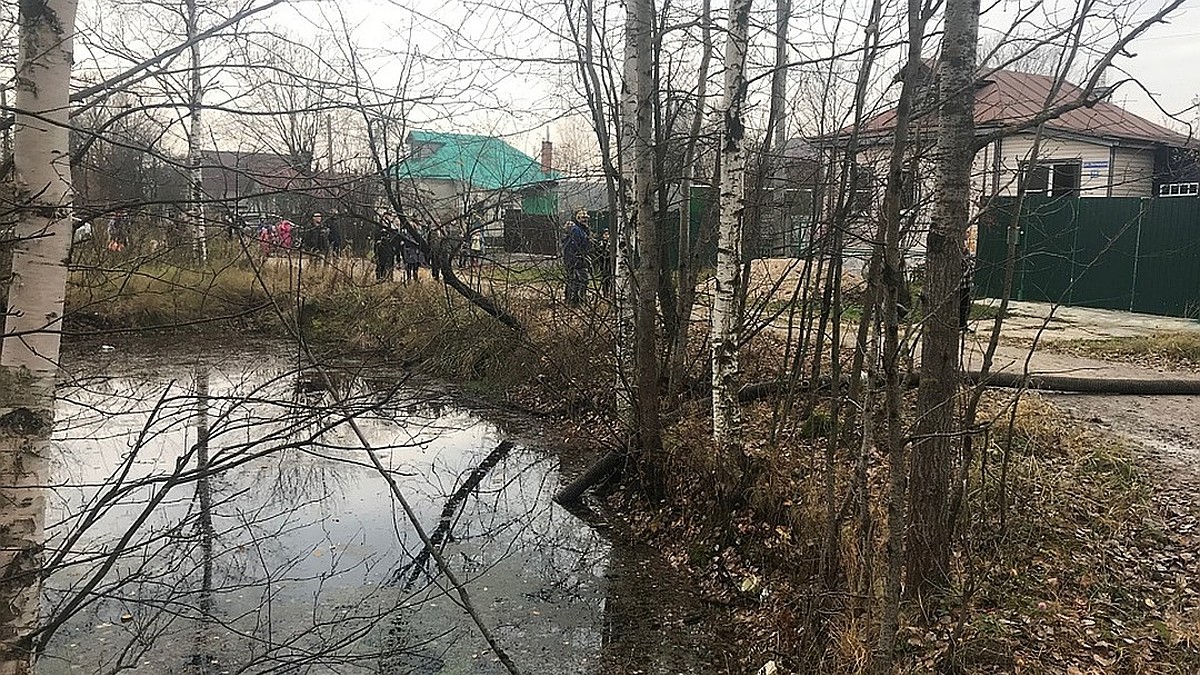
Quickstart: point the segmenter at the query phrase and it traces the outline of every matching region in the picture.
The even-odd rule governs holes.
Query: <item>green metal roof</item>
[[[502,140],[492,137],[464,134],[420,131],[413,131],[408,135],[411,146],[428,146],[424,152],[416,152],[393,167],[393,175],[397,178],[430,179],[445,179],[463,181],[477,188],[489,190],[520,188],[560,179],[562,175],[556,171],[542,171],[539,163]]]

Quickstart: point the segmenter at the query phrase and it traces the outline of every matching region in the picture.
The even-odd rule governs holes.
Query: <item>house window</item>
[[[851,170],[851,184],[852,192],[848,206],[851,214],[856,215],[861,215],[869,213],[873,205],[874,197],[873,174],[869,168],[856,164]]]
[[[1021,187],[1027,195],[1044,195],[1048,193],[1050,173],[1050,167],[1046,165],[1036,165],[1031,167],[1026,164],[1021,171]]]
[[[1020,176],[1026,195],[1044,195],[1054,197],[1078,197],[1080,191],[1081,169],[1081,162],[1077,160],[1064,162],[1041,162],[1031,166],[1027,163],[1023,164]]]
[[[1164,184],[1160,186],[1159,193],[1159,197],[1195,197],[1200,196],[1200,183],[1195,182],[1189,183],[1174,183]]]
[[[416,142],[412,144],[411,154],[411,158],[418,160],[428,159],[434,156],[443,144],[431,142]]]

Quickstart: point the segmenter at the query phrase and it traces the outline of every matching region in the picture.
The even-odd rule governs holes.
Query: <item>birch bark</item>
[[[636,215],[635,190],[637,168],[633,159],[636,153],[635,144],[639,98],[637,87],[639,53],[637,49],[639,5],[646,0],[631,0],[626,6],[625,47],[621,85],[621,101],[618,163],[621,174],[620,204],[615,214],[615,231],[612,240],[614,247],[614,295],[617,332],[616,354],[618,367],[617,402],[618,419],[631,431],[637,427],[634,418],[634,348],[635,334],[633,268],[633,243],[636,237],[635,227]],[[633,433],[626,435],[632,440]]]
[[[740,454],[741,438],[740,410],[737,397],[739,374],[739,346],[741,331],[738,302],[743,284],[742,255],[743,216],[745,209],[745,162],[743,111],[747,88],[745,68],[751,0],[729,0],[729,29],[725,49],[725,86],[723,112],[720,211],[715,281],[716,285],[711,325],[713,407],[713,437],[719,449],[732,449]]]
[[[653,147],[653,103],[656,96],[652,47],[655,9],[653,0],[630,0],[627,4],[626,53],[623,111],[625,115],[626,136],[623,140],[628,150],[628,159],[623,166],[626,173],[625,183],[631,195],[626,228],[636,230],[637,251],[631,298],[633,302],[633,329],[634,403],[636,418],[636,435],[640,452],[654,459],[661,446],[661,424],[659,415],[656,292],[658,280],[659,246],[653,207],[655,182]],[[623,255],[627,265],[632,263],[627,249]],[[650,476],[651,487],[657,487],[658,479]],[[618,241],[618,262],[623,258]]]
[[[47,456],[51,432],[69,248],[72,234],[68,125],[68,103],[76,0],[22,0],[19,7],[19,50],[15,81],[14,171],[18,213],[12,261],[13,282],[9,291],[3,349],[0,358],[0,497],[0,675],[31,674],[36,653],[33,636],[38,624],[44,544],[45,487],[49,480]]]

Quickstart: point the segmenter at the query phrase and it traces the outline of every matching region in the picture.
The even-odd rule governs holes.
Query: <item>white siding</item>
[[[1112,197],[1153,197],[1153,182],[1154,160],[1153,151],[1148,149],[1116,148],[1114,155]]]
[[[1091,142],[1080,140],[1048,137],[1044,136],[1040,144],[1037,162],[1042,163],[1052,163],[1058,160],[1081,161],[1080,197],[1107,197],[1109,190],[1110,160],[1111,146],[1101,141]],[[1029,133],[1016,135],[1002,140],[1000,154],[999,188],[996,194],[1003,196],[1015,196],[1017,192],[1017,176],[1022,163],[1029,160],[1035,136]]]

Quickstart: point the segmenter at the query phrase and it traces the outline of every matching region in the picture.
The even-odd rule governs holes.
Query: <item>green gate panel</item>
[[[1137,269],[1138,236],[1142,223],[1143,209],[1150,201],[1137,198],[1088,198],[1077,200],[1077,215],[1073,224],[1074,244],[1071,257],[1074,280],[1066,299],[1069,305],[1129,311],[1133,304],[1135,274]]]
[[[981,213],[977,221],[976,260],[976,270],[974,282],[974,293],[976,297],[1000,298],[1003,292],[1004,266],[1007,254],[1007,234],[1013,216],[1011,203],[1002,203],[997,200]]]
[[[1074,273],[1072,255],[1075,244],[1075,223],[1079,199],[1068,198],[1027,197],[1022,207],[1019,252],[1021,263],[1017,269],[1015,284],[1016,298],[1022,300],[1035,300],[1055,302],[1068,302]]]
[[[1140,240],[1137,275],[1134,287],[1134,311],[1181,317],[1200,318],[1200,200],[1188,198],[1161,198],[1153,200],[1143,221]]]
[[[1021,211],[1012,298],[1184,317],[1200,317],[1200,200],[1192,198],[1053,198],[1038,196],[1025,198]],[[1008,232],[1018,200],[998,197],[979,220],[976,289],[979,296],[1001,297]]]

